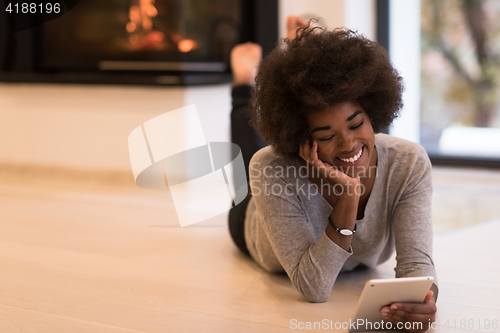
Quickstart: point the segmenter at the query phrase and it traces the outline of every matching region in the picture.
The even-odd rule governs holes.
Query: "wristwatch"
[[[353,230],[345,229],[340,229],[336,227],[333,223],[331,219],[331,215],[329,215],[328,219],[329,223],[336,231],[345,236],[349,236],[354,234],[356,231],[356,227],[357,229],[356,223]]]

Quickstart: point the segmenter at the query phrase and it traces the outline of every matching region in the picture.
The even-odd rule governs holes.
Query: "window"
[[[404,78],[406,89],[404,95],[405,106],[401,116],[390,130],[391,134],[421,143],[425,147],[432,159],[443,161],[447,160],[464,165],[486,165],[477,161],[491,161],[486,166],[500,166],[500,2],[496,0],[410,0],[404,1],[390,0],[389,5],[389,53],[394,64]]]
[[[493,0],[421,0],[421,7],[421,132],[421,142],[429,152],[446,155],[457,155],[500,158],[500,59],[500,2]]]

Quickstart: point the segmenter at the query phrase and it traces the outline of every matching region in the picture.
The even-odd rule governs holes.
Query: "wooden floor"
[[[58,175],[46,175],[41,177],[15,176],[0,173],[0,332],[114,332],[287,332],[292,330],[293,324],[321,322],[325,319],[341,323],[350,320],[364,283],[367,279],[394,277],[393,260],[372,271],[341,274],[327,303],[311,304],[303,300],[285,275],[270,275],[237,251],[230,239],[226,226],[226,216],[219,216],[203,223],[183,228],[179,227],[168,191],[145,190],[120,181]],[[500,332],[498,326],[485,327],[488,321],[500,325],[500,219],[441,234],[435,237],[434,255],[439,277],[438,328],[433,332]]]

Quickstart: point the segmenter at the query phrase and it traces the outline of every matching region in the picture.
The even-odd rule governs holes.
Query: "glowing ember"
[[[140,0],[139,5],[134,5],[130,7],[129,12],[129,18],[130,22],[128,22],[126,28],[129,33],[131,33],[141,28],[146,33],[152,30],[153,26],[152,17],[156,17],[158,14],[158,10],[154,7],[155,0]]]
[[[131,35],[129,38],[129,42],[132,44],[137,44],[135,43],[139,42],[139,37],[135,34]]]
[[[132,22],[128,22],[126,26],[126,28],[127,32],[131,33],[136,30],[136,24]]]
[[[196,41],[189,39],[183,39],[185,40],[181,40],[178,44],[178,48],[180,52],[182,52],[186,53],[192,51],[192,50],[197,48],[197,44]]]
[[[131,6],[129,10],[129,18],[132,23],[140,23],[141,20],[140,11],[139,7],[135,6]]]

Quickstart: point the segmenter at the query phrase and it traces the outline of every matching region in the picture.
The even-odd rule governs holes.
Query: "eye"
[[[335,136],[333,135],[328,138],[320,139],[317,140],[324,142],[327,142],[331,140],[333,140],[331,139]]]
[[[357,125],[353,127],[350,128],[352,129],[356,129],[362,126],[364,122],[364,120],[362,121]]]

